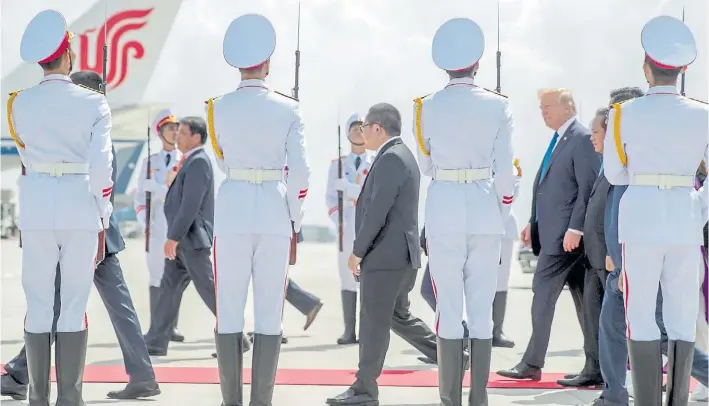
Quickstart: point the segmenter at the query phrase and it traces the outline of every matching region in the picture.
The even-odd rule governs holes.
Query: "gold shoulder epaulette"
[[[423,96],[419,97],[416,100],[415,98],[415,102],[417,100],[422,100],[429,96],[433,94],[434,93],[431,93],[427,94]]]
[[[91,91],[94,92],[102,94],[101,92],[97,90],[90,87],[86,86],[82,84],[73,83],[75,84],[75,85]]]
[[[689,99],[696,102],[703,104],[709,104],[709,103],[706,102],[701,100],[695,99],[690,97],[686,97]]]
[[[209,99],[203,102],[206,104],[210,104],[209,103],[211,100],[212,102],[222,97],[224,95],[220,95]]]
[[[8,128],[10,134],[15,143],[19,149],[24,149],[25,147],[24,143],[19,139],[15,131],[12,116],[13,105],[14,101],[17,96],[22,90],[20,90],[9,93],[9,98],[7,102],[7,107],[6,112],[7,116]]]
[[[485,88],[481,88],[486,91],[494,94],[504,98],[509,98],[505,95],[492,90]]]
[[[273,90],[273,92],[280,95],[293,100],[297,101],[299,100],[291,96],[275,90]]]

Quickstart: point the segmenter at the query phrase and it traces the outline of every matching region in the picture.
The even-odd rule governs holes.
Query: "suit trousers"
[[[118,259],[115,254],[107,254],[105,259],[98,266],[94,275],[94,284],[105,306],[114,328],[118,342],[122,352],[125,369],[131,381],[145,381],[154,379],[153,369],[142,334],[138,318],[126,283]],[[19,354],[9,361],[5,366],[6,371],[19,383],[28,384],[27,362],[24,345]],[[59,317],[61,304],[60,286],[61,282],[59,267],[55,281],[54,314],[54,320],[55,326]]]
[[[600,368],[605,383],[601,396],[607,403],[620,406],[628,406],[629,398],[626,384],[628,355],[623,293],[618,290],[618,279],[621,271],[617,269],[608,274],[600,318],[599,341]],[[708,369],[709,359],[706,353],[695,345],[692,376],[707,387],[709,378]],[[661,333],[662,351],[667,353],[667,337],[662,316],[663,300],[660,292],[656,297],[655,310],[655,320]]]
[[[360,294],[359,367],[356,375],[357,379],[352,388],[359,392],[365,392],[376,398],[378,397],[378,388],[375,380],[381,375],[390,340],[390,330],[392,331],[430,359],[437,359],[436,336],[421,319],[414,317],[410,311],[409,294],[415,285],[417,272],[411,268],[399,270],[373,270],[364,268],[360,276]]]
[[[492,306],[497,286],[497,277],[500,259],[501,235],[474,235],[458,234],[438,235],[432,236],[428,234],[427,239],[432,283],[437,302],[435,322],[435,331],[438,336],[445,339],[463,339],[465,335],[461,321],[463,317],[463,303],[466,310],[470,339],[492,339]]]
[[[213,246],[214,270],[217,299],[217,331],[220,335],[244,332],[246,300],[248,296],[249,284],[253,279],[254,311],[254,333],[265,335],[280,335],[282,331],[282,322],[285,294],[287,289],[290,245],[290,237],[275,235],[253,234],[243,234],[215,236]]]
[[[56,326],[57,332],[76,332],[85,330],[89,325],[86,313],[93,279],[96,266],[95,261],[98,244],[98,231],[85,231],[47,230],[48,231],[22,230],[23,245],[22,252],[22,283],[27,303],[27,312],[25,322],[25,331],[32,333],[49,333],[53,331],[55,283],[58,263],[64,275],[60,282],[61,310]]]
[[[586,360],[586,364],[583,371],[590,375],[595,375],[600,374],[599,347],[598,348],[600,315],[606,286],[607,271],[599,269],[588,269],[585,274],[583,293],[583,307],[582,305],[583,317],[584,349]]]
[[[302,288],[289,277],[287,281],[287,286],[285,299],[301,313],[305,316],[316,307],[320,303],[320,299]]]
[[[653,310],[654,301],[660,285],[664,294],[663,310],[667,334],[670,340],[695,341],[697,316],[700,284],[698,271],[700,258],[697,254],[697,247],[690,245],[672,245],[625,243],[623,247],[622,269],[626,287],[624,293],[628,326],[628,338],[635,341],[650,341],[659,340],[661,335],[656,322]]]
[[[155,313],[162,316],[151,320],[151,326],[146,336],[147,347],[158,349],[166,349],[174,326],[177,321],[178,311],[184,290],[190,281],[193,282],[198,294],[213,314],[216,314],[215,281],[212,269],[212,263],[210,259],[210,249],[206,248],[194,250],[182,249],[178,244],[176,260],[165,260],[165,271],[161,283],[162,291],[155,306]]]
[[[581,249],[572,252],[559,255],[549,255],[542,250],[538,258],[537,269],[534,275],[532,284],[533,296],[531,312],[532,316],[532,334],[522,360],[528,365],[543,368],[550,338],[551,330],[556,304],[565,284],[567,283],[575,306],[578,319],[583,330],[582,304],[583,300],[583,284],[585,276],[585,268]]]

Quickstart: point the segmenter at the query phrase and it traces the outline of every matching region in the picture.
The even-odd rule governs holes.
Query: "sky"
[[[328,164],[337,156],[337,128],[354,110],[365,114],[368,107],[378,102],[390,102],[402,111],[404,140],[412,149],[417,148],[412,131],[413,99],[441,89],[448,82],[445,73],[436,68],[431,59],[431,40],[437,28],[448,19],[464,16],[475,20],[485,32],[486,48],[476,82],[493,90],[496,81],[495,54],[497,43],[497,0],[462,1],[458,0],[302,0],[300,97],[312,174],[305,223],[329,224],[324,198]],[[553,132],[543,126],[538,107],[537,89],[548,87],[567,87],[574,91],[581,121],[587,125],[596,109],[606,104],[610,90],[623,86],[647,86],[642,73],[643,52],[640,43],[640,31],[647,20],[661,13],[680,17],[683,5],[699,47],[699,57],[687,72],[687,96],[709,100],[707,27],[708,11],[707,0],[501,0],[500,43],[502,54],[502,92],[509,97],[515,119],[514,148],[523,168],[523,188],[514,205],[521,229],[529,215],[532,180]],[[203,114],[203,100],[234,90],[239,80],[237,72],[222,60],[222,39],[229,22],[241,14],[254,12],[268,16],[277,30],[277,44],[267,81],[276,89],[288,94],[293,86],[298,0],[184,0],[143,102],[170,101],[178,115]],[[19,43],[25,25],[38,11],[49,7],[60,10],[70,23],[96,2],[92,0],[2,0],[2,76],[19,66]],[[426,179],[422,185],[421,212],[424,205]]]

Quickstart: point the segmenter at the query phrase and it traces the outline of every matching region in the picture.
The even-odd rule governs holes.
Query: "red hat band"
[[[655,60],[646,53],[647,59],[653,63],[653,64],[662,69],[673,70],[681,68],[680,66],[675,66],[663,64]]]
[[[62,42],[60,44],[56,51],[46,58],[37,63],[43,64],[51,62],[59,58],[63,52],[64,52],[69,48],[70,42],[70,33],[67,31]]]

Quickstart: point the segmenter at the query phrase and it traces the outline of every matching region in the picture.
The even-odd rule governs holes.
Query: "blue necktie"
[[[539,179],[539,183],[541,183],[548,170],[551,157],[559,136],[558,132],[555,132],[543,159],[540,176]]]

